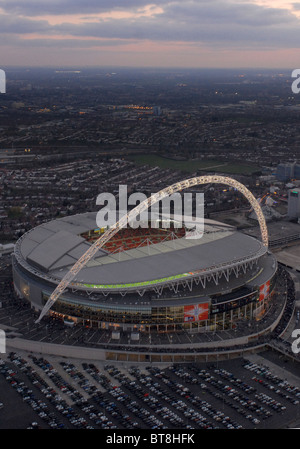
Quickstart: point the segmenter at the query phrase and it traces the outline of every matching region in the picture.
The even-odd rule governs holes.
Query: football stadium
[[[120,361],[153,362],[212,360],[219,357],[239,357],[248,352],[262,350],[276,333],[282,333],[290,321],[294,305],[290,277],[268,249],[268,231],[262,211],[254,196],[244,186],[233,179],[214,175],[185,180],[164,189],[143,201],[129,212],[119,210],[118,221],[99,228],[96,212],[88,212],[56,219],[42,224],[27,232],[17,241],[12,259],[13,285],[16,296],[29,307],[37,319],[32,323],[33,335],[37,335],[38,351],[69,356],[74,351],[76,357],[87,357],[87,350],[90,358]],[[256,212],[261,234],[260,239],[244,233],[232,226],[207,218],[184,216],[183,222],[175,212],[167,214],[160,210],[143,221],[138,220],[145,209],[176,191],[205,183],[224,183],[244,194]],[[28,336],[32,346],[30,327],[29,322],[21,333]],[[53,329],[60,329],[58,336]],[[48,336],[47,329],[52,329]]]
[[[50,315],[60,318],[70,325],[75,324],[117,331],[158,332],[172,332],[183,329],[189,332],[197,332],[233,329],[239,320],[259,320],[268,309],[276,282],[277,263],[274,257],[262,242],[238,231],[232,227],[216,221],[205,219],[204,231],[200,238],[187,238],[191,229],[187,224],[181,227],[176,227],[176,221],[165,223],[162,219],[157,227],[120,229],[86,264],[49,311]],[[62,218],[41,225],[24,234],[16,244],[13,260],[14,289],[19,296],[28,299],[35,310],[41,311],[54,290],[73,265],[105,230],[95,228],[96,212],[90,212]]]

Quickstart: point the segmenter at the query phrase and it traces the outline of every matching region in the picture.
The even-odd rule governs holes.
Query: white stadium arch
[[[152,195],[137,206],[124,216],[98,238],[94,243],[78,260],[64,277],[54,290],[41,312],[39,317],[36,322],[39,322],[47,313],[55,302],[66,289],[80,271],[104,244],[108,242],[118,231],[126,226],[128,222],[136,217],[154,204],[166,197],[176,192],[198,185],[214,183],[215,184],[224,184],[232,187],[239,191],[250,203],[257,216],[260,228],[262,242],[267,249],[268,245],[268,233],[265,218],[259,203],[251,192],[241,183],[229,177],[214,175],[203,176],[190,178],[171,185]]]

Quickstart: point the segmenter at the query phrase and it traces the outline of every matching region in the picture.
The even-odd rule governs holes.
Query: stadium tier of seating
[[[171,227],[166,229],[160,228],[150,228],[128,228],[120,230],[111,240],[104,245],[102,249],[110,253],[121,252],[139,247],[146,246],[148,243],[155,244],[165,241],[171,240],[174,238],[181,238],[185,236],[185,227],[177,228]],[[98,232],[94,232],[92,233],[83,235],[89,242],[93,243],[99,237],[100,233]]]

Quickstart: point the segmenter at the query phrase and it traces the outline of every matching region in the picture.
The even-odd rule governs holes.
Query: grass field
[[[129,157],[129,159],[139,165],[159,166],[160,168],[167,169],[165,168],[177,170],[189,173],[199,170],[233,174],[242,174],[249,175],[260,170],[259,167],[253,166],[248,164],[234,163],[215,160],[193,160],[179,161],[165,158],[155,154],[134,155]]]

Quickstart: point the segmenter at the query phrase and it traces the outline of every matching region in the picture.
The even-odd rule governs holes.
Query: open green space
[[[129,159],[139,165],[157,166],[163,169],[168,169],[179,170],[183,172],[192,173],[199,170],[204,171],[220,173],[237,174],[244,174],[249,175],[260,170],[259,167],[248,164],[244,164],[231,162],[227,162],[216,160],[176,160],[167,158],[154,154],[142,154],[140,155],[135,155],[129,156]]]

